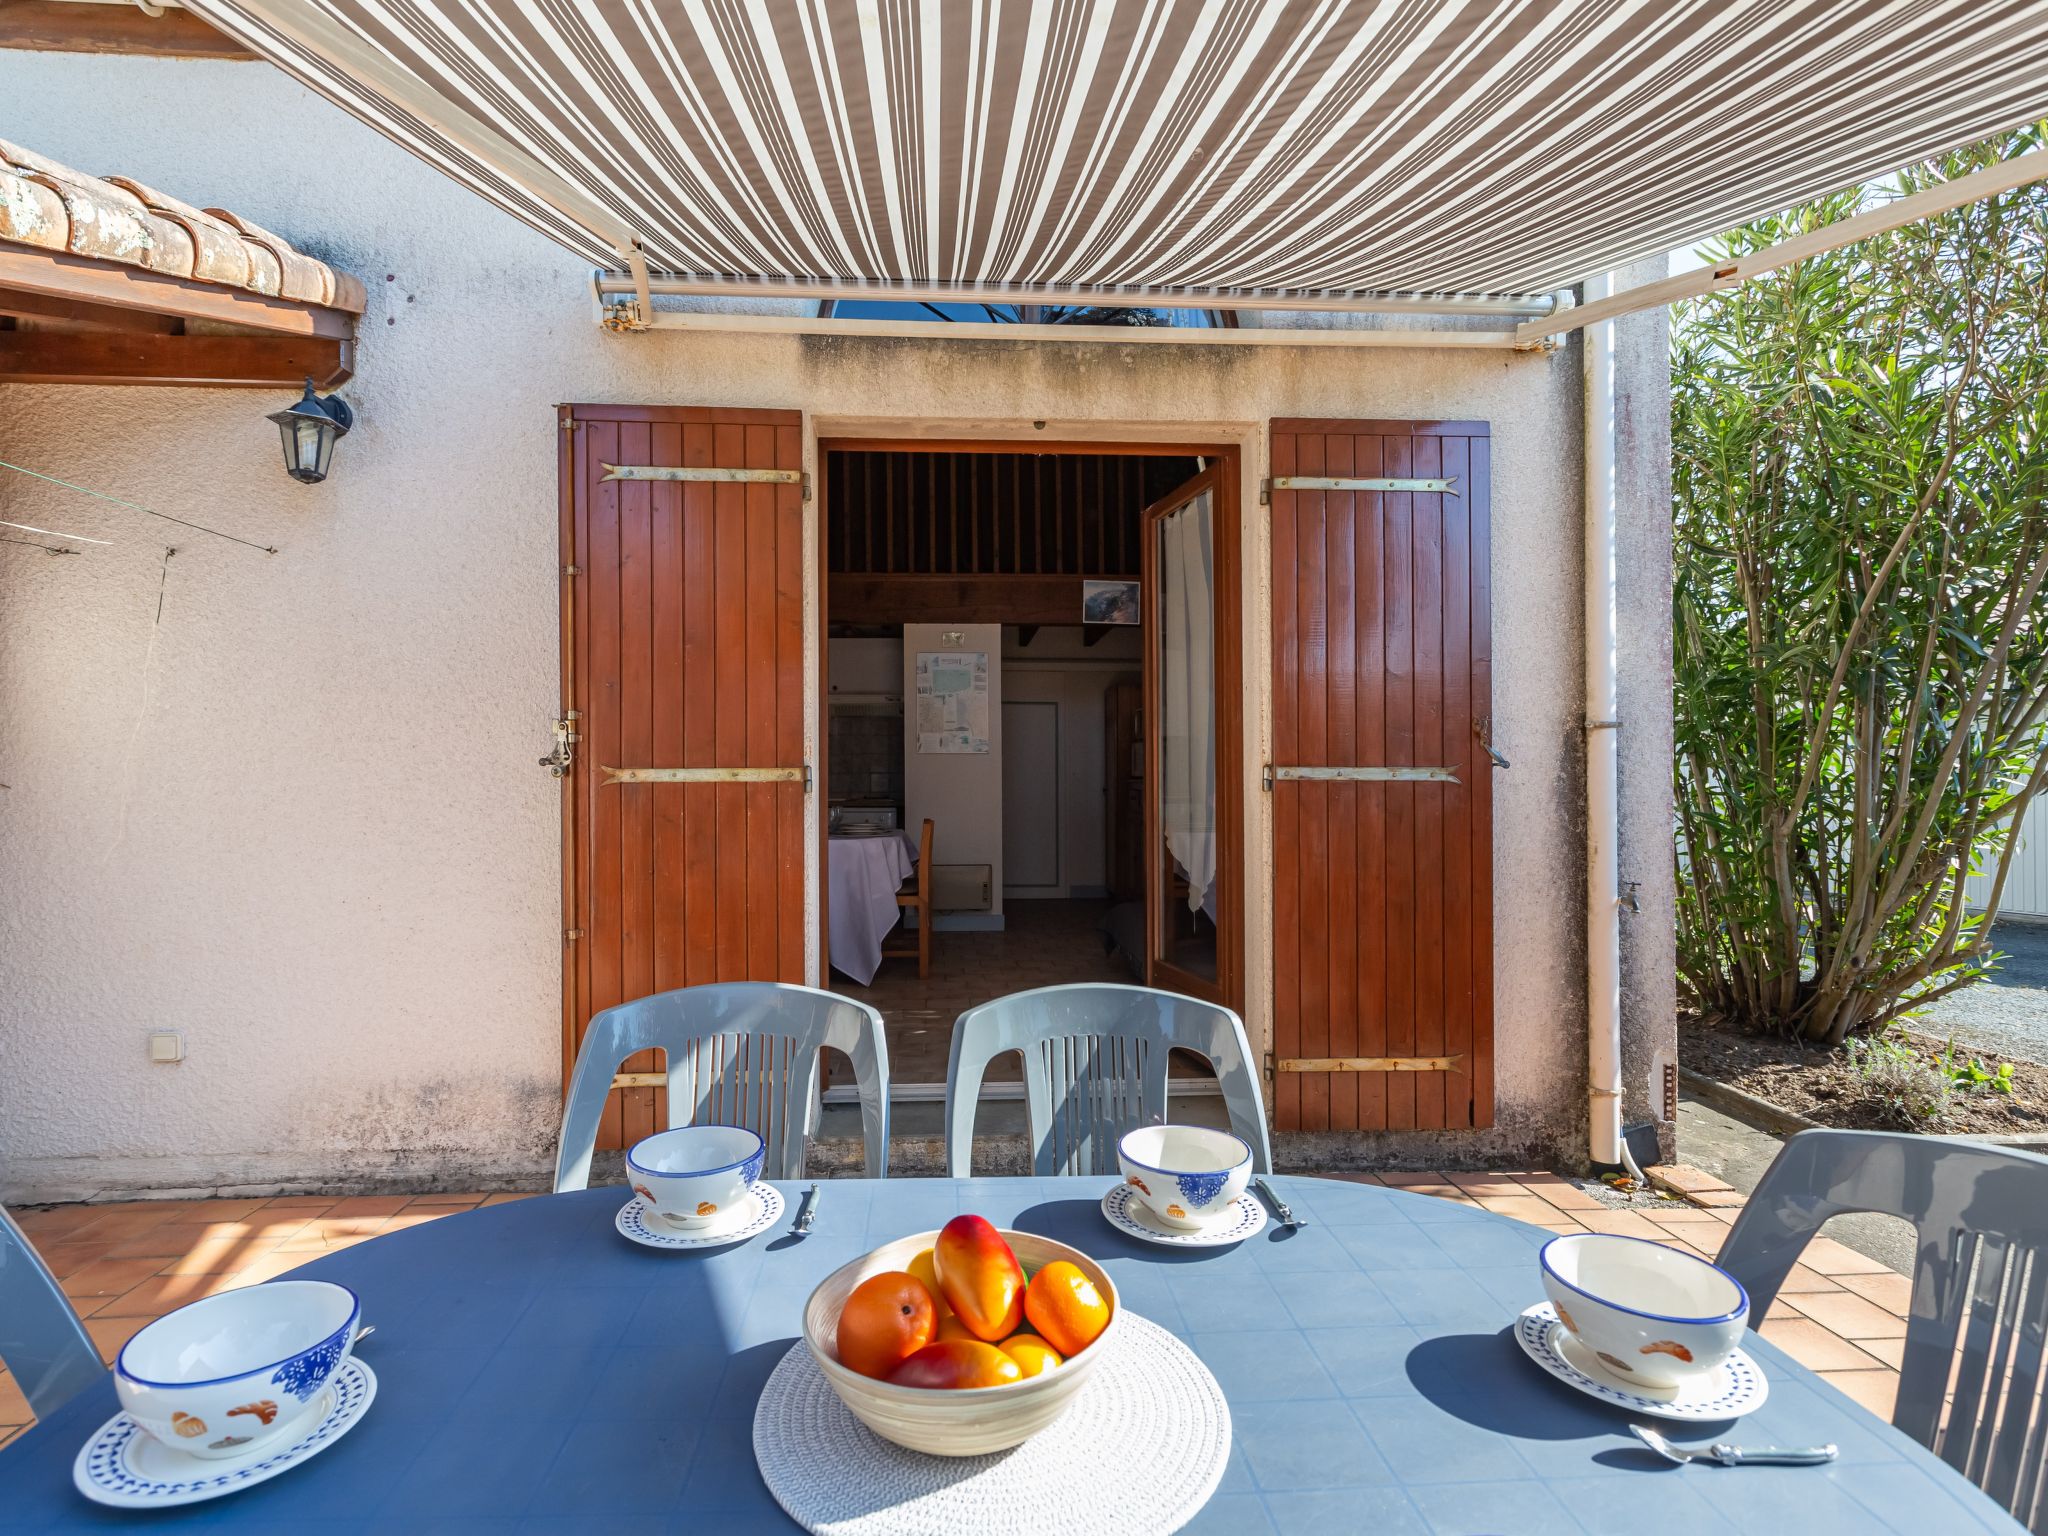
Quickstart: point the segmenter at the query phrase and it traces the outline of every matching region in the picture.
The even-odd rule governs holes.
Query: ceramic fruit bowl
[[[743,1201],[762,1170],[766,1147],[759,1135],[743,1128],[713,1125],[678,1127],[637,1142],[626,1154],[629,1183],[660,1220],[681,1231],[709,1228],[730,1217],[732,1209]]]
[[[313,1407],[352,1351],[361,1311],[355,1293],[331,1282],[281,1280],[226,1292],[189,1304],[145,1326],[119,1351],[114,1370],[118,1397],[124,1409],[144,1431],[169,1448],[202,1459],[243,1457],[285,1434]]]
[[[1228,1213],[1246,1189],[1252,1170],[1252,1150],[1246,1142],[1229,1132],[1200,1127],[1163,1125],[1143,1127],[1126,1134],[1118,1144],[1119,1169],[1148,1211],[1170,1230],[1194,1231]]]
[[[1047,1427],[1064,1411],[1111,1348],[1122,1307],[1107,1271],[1075,1248],[1034,1234],[1002,1229],[1001,1234],[1029,1278],[1058,1259],[1072,1263],[1091,1281],[1109,1306],[1109,1322],[1095,1340],[1053,1369],[1016,1381],[988,1387],[938,1389],[900,1385],[860,1374],[840,1362],[836,1341],[841,1310],[853,1290],[868,1277],[909,1269],[913,1259],[936,1243],[940,1233],[931,1231],[899,1239],[841,1267],[819,1284],[806,1303],[803,1321],[804,1339],[829,1384],[852,1413],[881,1437],[912,1450],[943,1456],[970,1456],[1010,1449]]]
[[[1670,1392],[1715,1372],[1739,1344],[1748,1320],[1749,1297],[1735,1278],[1706,1260],[1647,1240],[1603,1234],[1571,1234],[1552,1239],[1539,1252],[1544,1289],[1569,1337],[1619,1382],[1654,1392]]]

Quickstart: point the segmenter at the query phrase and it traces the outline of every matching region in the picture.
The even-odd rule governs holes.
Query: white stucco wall
[[[1578,360],[1496,354],[605,335],[593,324],[581,266],[265,66],[0,52],[7,136],[83,169],[131,175],[193,201],[235,209],[363,278],[371,291],[350,398],[360,418],[325,486],[288,483],[265,414],[285,400],[241,391],[0,386],[0,455],[280,547],[273,558],[0,471],[0,517],[115,540],[73,558],[0,544],[0,1197],[359,1180],[463,1185],[537,1179],[551,1162],[559,1079],[559,804],[556,783],[536,768],[557,698],[556,402],[607,401],[801,407],[809,435],[877,427],[964,430],[1238,441],[1244,449],[1248,848],[1256,871],[1270,850],[1256,775],[1265,745],[1265,544],[1255,491],[1270,416],[1486,418],[1494,441],[1495,737],[1515,766],[1497,777],[1497,1130],[1406,1149],[1437,1162],[1567,1155],[1584,1141],[1580,836]],[[1635,1038],[1669,1043],[1669,947],[1668,688],[1647,629],[1669,597],[1652,470],[1625,477],[1626,692],[1650,728],[1624,735],[1625,868],[1663,932],[1632,940],[1629,1004]],[[1266,1032],[1270,911],[1257,876],[1248,889],[1249,1027]],[[1623,396],[1652,417],[1662,409],[1660,358],[1646,345],[1629,354]],[[190,1058],[174,1068],[146,1064],[145,1029],[184,1029]]]

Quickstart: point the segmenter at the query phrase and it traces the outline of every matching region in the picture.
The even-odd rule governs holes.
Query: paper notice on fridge
[[[917,750],[921,753],[985,753],[990,750],[987,657],[985,652],[918,653],[916,664],[916,694]]]

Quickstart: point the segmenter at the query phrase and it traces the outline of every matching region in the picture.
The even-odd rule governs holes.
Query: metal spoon
[[[1287,1203],[1279,1197],[1267,1180],[1262,1176],[1257,1176],[1251,1182],[1268,1203],[1283,1226],[1290,1229],[1297,1229],[1305,1224],[1294,1215]]]
[[[1674,1445],[1657,1430],[1638,1424],[1629,1427],[1641,1442],[1668,1460],[1681,1465],[1703,1461],[1725,1466],[1758,1465],[1816,1465],[1833,1461],[1839,1455],[1835,1444],[1803,1449],[1773,1448],[1746,1448],[1728,1444],[1715,1444],[1702,1451],[1688,1452]]]

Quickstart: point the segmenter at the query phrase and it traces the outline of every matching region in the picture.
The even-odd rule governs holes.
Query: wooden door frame
[[[1218,895],[1218,992],[1224,1005],[1243,1015],[1248,936],[1244,930],[1244,840],[1246,787],[1242,772],[1243,684],[1240,490],[1244,447],[1235,441],[1040,439],[1012,437],[926,437],[874,436],[856,433],[815,438],[817,524],[813,571],[817,619],[817,714],[814,720],[816,774],[821,793],[818,831],[819,909],[819,985],[829,987],[829,599],[830,453],[843,452],[959,453],[1179,457],[1206,461],[1203,473],[1216,476],[1211,536],[1215,559],[1215,600],[1219,867],[1232,871]],[[1156,607],[1152,594],[1141,590],[1141,615],[1148,638],[1152,634]],[[1148,855],[1148,948],[1151,936],[1150,895],[1154,880]],[[1152,777],[1148,765],[1147,837],[1150,841]]]

